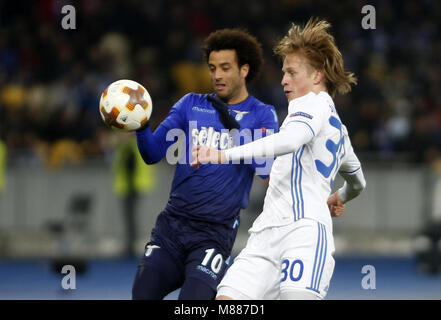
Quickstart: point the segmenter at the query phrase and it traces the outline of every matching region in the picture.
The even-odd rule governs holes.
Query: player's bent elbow
[[[152,165],[157,163],[162,159],[156,159],[144,156],[141,153],[141,156],[144,162],[148,165]]]
[[[150,160],[144,160],[144,162],[148,165],[152,165],[157,163],[161,160],[152,160],[148,159]]]
[[[360,195],[365,188],[366,186],[366,182],[364,181],[359,181],[361,182],[353,185],[352,184],[352,188],[354,193],[354,197],[356,197]]]
[[[366,182],[367,181],[363,180],[356,186],[358,192],[361,193],[366,187]]]
[[[153,155],[149,154],[143,150],[141,149],[139,149],[141,157],[146,164],[149,165],[155,164],[159,162],[159,161],[163,158],[158,155]]]

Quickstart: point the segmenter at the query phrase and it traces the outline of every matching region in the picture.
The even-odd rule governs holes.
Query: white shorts
[[[285,226],[268,228],[256,233],[251,233],[246,246],[236,258],[218,287],[217,297],[223,295],[236,300],[269,300],[280,299],[280,295],[287,292],[293,292],[305,291],[305,296],[311,296],[312,292],[317,298],[322,299],[326,296],[334,268],[335,262],[333,256],[335,250],[333,237],[324,224],[310,219],[301,219],[293,223]]]

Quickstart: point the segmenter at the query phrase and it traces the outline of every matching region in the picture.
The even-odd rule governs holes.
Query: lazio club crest
[[[232,110],[233,111],[236,113],[235,119],[236,121],[240,121],[243,117],[245,115],[249,113],[250,113],[250,111],[246,111]]]

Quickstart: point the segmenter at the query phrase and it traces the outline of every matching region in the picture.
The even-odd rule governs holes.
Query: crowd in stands
[[[361,11],[365,1],[256,0],[252,1],[191,0],[185,1],[157,0],[136,0],[114,1],[95,0],[81,1],[43,0],[39,1],[2,1],[0,5],[0,139],[6,144],[10,163],[39,163],[51,167],[57,167],[65,163],[79,163],[88,159],[103,159],[112,149],[116,133],[105,127],[99,115],[98,106],[101,93],[107,85],[116,80],[125,78],[137,81],[147,88],[153,100],[152,128],[158,124],[181,96],[190,91],[205,93],[211,92],[208,70],[202,57],[200,47],[203,40],[209,33],[219,28],[236,27],[247,29],[262,42],[265,54],[265,66],[260,76],[251,86],[251,94],[276,107],[280,120],[286,116],[287,104],[281,84],[281,63],[272,51],[274,44],[287,32],[291,22],[306,22],[311,15],[326,18],[332,25],[332,32],[343,55],[347,69],[354,72],[358,79],[358,84],[349,95],[335,99],[340,116],[348,128],[354,147],[359,154],[386,161],[399,158],[405,161],[423,163],[432,162],[441,157],[441,23],[441,2],[436,0],[370,1],[376,10],[375,29],[363,29],[361,22],[364,15]],[[76,28],[67,30],[62,27],[62,7],[68,3],[75,8]]]

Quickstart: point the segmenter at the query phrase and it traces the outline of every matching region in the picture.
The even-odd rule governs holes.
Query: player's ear
[[[246,79],[247,76],[249,72],[250,68],[249,64],[242,64],[244,65],[240,66],[240,73],[243,78]]]
[[[314,85],[316,85],[320,83],[324,80],[324,74],[323,70],[314,70],[313,75],[313,81]]]

